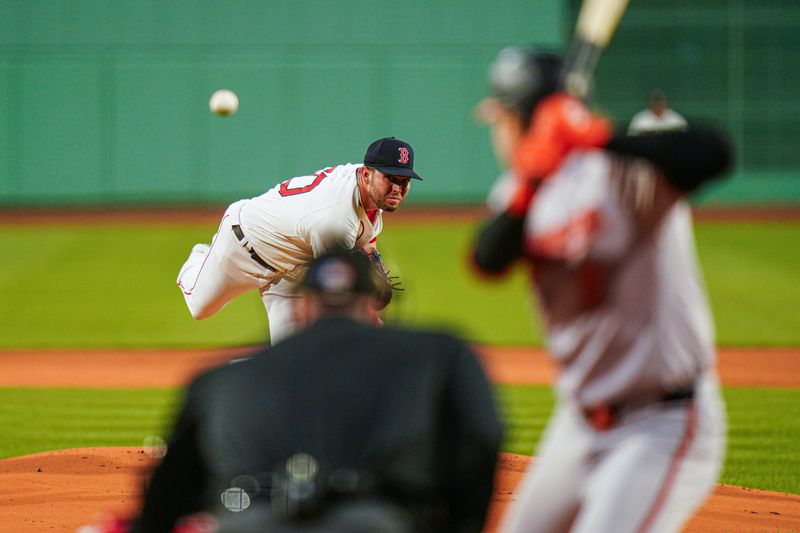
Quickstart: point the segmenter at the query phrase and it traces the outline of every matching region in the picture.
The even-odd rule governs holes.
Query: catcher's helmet
[[[519,113],[525,118],[529,118],[536,104],[543,98],[557,91],[559,86],[559,80],[562,67],[562,60],[558,55],[548,52],[525,49],[517,47],[507,47],[500,52],[489,68],[489,84],[492,95],[499,100],[502,104]]]

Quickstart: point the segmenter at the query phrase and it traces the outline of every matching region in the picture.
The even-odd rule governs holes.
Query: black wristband
[[[519,217],[503,212],[487,223],[479,233],[474,254],[475,265],[486,272],[495,273],[501,272],[510,266],[515,261],[523,255],[523,243],[524,217]]]

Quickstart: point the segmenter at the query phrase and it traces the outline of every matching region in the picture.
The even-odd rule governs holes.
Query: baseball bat
[[[561,81],[562,89],[575,97],[583,99],[587,96],[591,85],[591,79],[601,52],[608,44],[627,6],[629,0],[584,0],[579,14],[574,37],[564,62],[564,68],[561,75]]]

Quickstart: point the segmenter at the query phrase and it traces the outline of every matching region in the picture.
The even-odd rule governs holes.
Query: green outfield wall
[[[0,5],[0,199],[1,203],[215,202],[259,194],[281,179],[307,173],[331,164],[360,161],[370,141],[389,134],[409,140],[416,149],[418,173],[427,178],[411,196],[432,201],[465,201],[481,196],[496,173],[485,131],[472,121],[470,110],[485,92],[485,72],[490,59],[508,42],[532,40],[553,45],[560,43],[563,8],[557,0],[456,1],[424,0],[225,0],[165,1],[53,0],[4,0]],[[236,91],[242,103],[238,114],[228,118],[212,117],[206,104],[211,93],[222,86]]]
[[[621,128],[625,128],[630,118],[646,106],[649,93],[657,87],[666,93],[673,108],[690,120],[706,120],[724,126],[737,147],[737,166],[733,179],[704,191],[699,200],[706,202],[746,203],[800,203],[800,3],[796,0],[650,0],[642,1],[632,0],[612,42],[599,64],[594,99],[598,107],[613,117]],[[565,24],[571,25],[579,8],[580,0],[569,0]]]
[[[537,0],[476,1],[248,0],[208,1],[6,0],[0,3],[0,205],[158,203],[215,203],[256,195],[281,179],[335,163],[358,161],[369,141],[387,134],[407,139],[416,147],[418,172],[428,179],[414,187],[410,202],[480,202],[497,172],[485,129],[472,122],[471,109],[485,92],[486,65],[505,44],[539,43],[559,47],[569,38],[577,1]],[[650,86],[662,87],[686,116],[713,119],[730,128],[741,153],[736,179],[707,193],[705,201],[800,201],[797,173],[800,113],[796,60],[800,55],[799,8],[795,2],[689,1],[655,0],[632,5],[600,66],[594,104],[622,124],[643,105]],[[210,115],[207,98],[221,86],[237,91],[241,101],[240,113],[227,119]]]

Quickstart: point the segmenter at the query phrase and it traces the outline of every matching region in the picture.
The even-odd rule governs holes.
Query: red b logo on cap
[[[399,149],[400,155],[398,162],[403,164],[407,164],[409,161],[409,153],[408,149],[404,147],[400,147]]]

